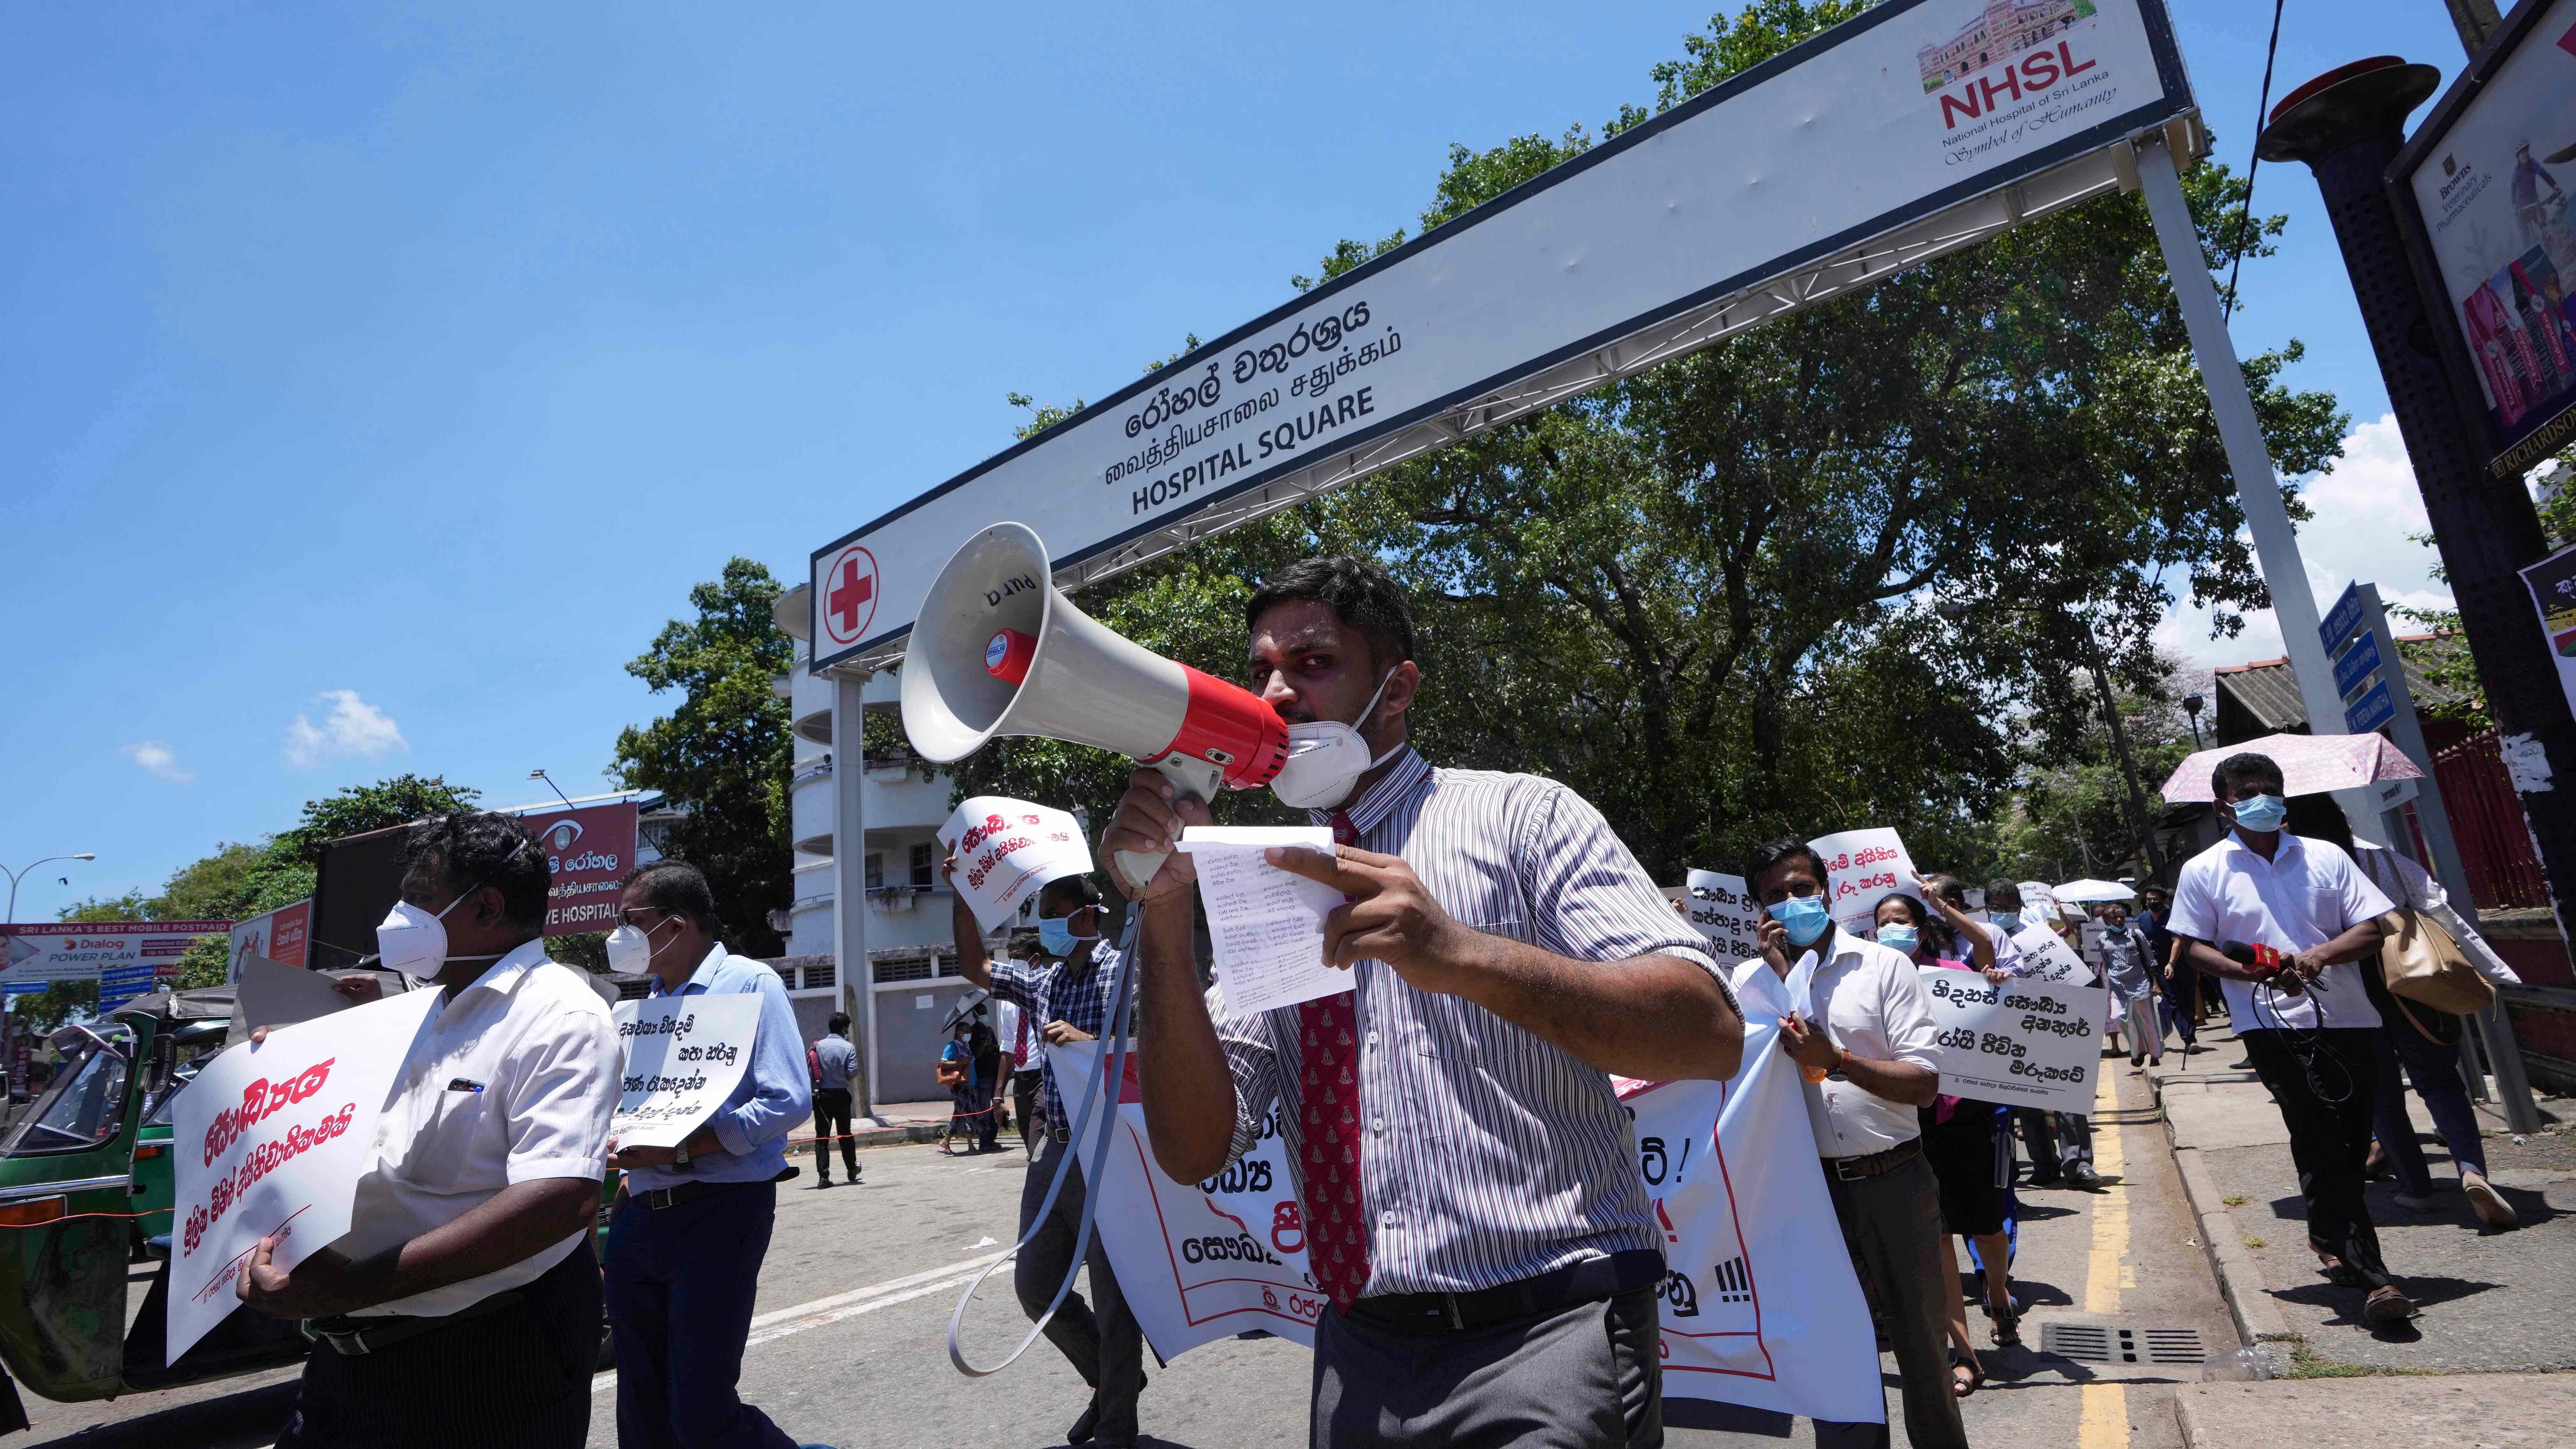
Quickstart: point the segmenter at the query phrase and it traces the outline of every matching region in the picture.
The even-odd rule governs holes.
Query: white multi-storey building
[[[952,932],[952,893],[939,878],[936,830],[950,814],[951,778],[907,751],[867,757],[863,805],[869,970],[853,980],[876,998],[878,1091],[882,1101],[935,1100],[946,1095],[935,1082],[934,1064],[943,1039],[939,1027],[969,989],[959,975]],[[800,584],[780,598],[773,616],[796,643],[793,671],[778,687],[790,702],[795,754],[790,794],[795,891],[787,929],[790,955],[775,963],[788,981],[806,1039],[820,1037],[826,1019],[842,1000],[835,940],[833,682],[811,676],[807,585]],[[881,672],[863,688],[866,710],[898,711],[898,676]]]

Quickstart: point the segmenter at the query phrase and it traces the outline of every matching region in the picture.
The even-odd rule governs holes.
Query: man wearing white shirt
[[[1942,1267],[1939,1187],[1921,1152],[1918,1108],[1932,1103],[1938,1091],[1936,1025],[1910,956],[1838,930],[1825,903],[1826,869],[1803,839],[1790,836],[1759,848],[1743,874],[1766,911],[1756,930],[1764,954],[1741,968],[1747,974],[1766,968],[1786,983],[1806,957],[1814,962],[1804,995],[1782,1019],[1782,1046],[1801,1066],[1808,1113],[1830,1193],[1853,1263],[1886,1317],[1886,1331],[1899,1365],[1908,1441],[1917,1449],[1964,1448],[1966,1441],[1948,1367],[1947,1322],[1952,1283]],[[1819,1444],[1888,1443],[1886,1424],[1818,1427]]]
[[[2184,943],[2188,965],[2221,981],[2233,1028],[2289,1128],[2307,1214],[2309,1240],[2333,1281],[2369,1289],[2362,1310],[2369,1324],[2395,1323],[2412,1315],[2415,1307],[2386,1271],[2364,1199],[2364,1168],[2372,1135],[2379,1020],[2355,962],[2378,949],[2382,932],[2377,918],[2393,908],[2340,847],[2283,831],[2287,810],[2282,772],[2267,756],[2243,752],[2221,761],[2213,772],[2213,796],[2231,833],[2181,867],[2169,928]]]
[[[283,1274],[270,1263],[267,1244],[244,1269],[237,1291],[247,1305],[283,1318],[309,1318],[321,1340],[310,1355],[279,1446],[580,1446],[587,1438],[601,1316],[599,1269],[590,1245],[612,1116],[620,1098],[620,1049],[609,1012],[580,972],[547,960],[541,936],[550,875],[545,852],[511,816],[463,811],[419,822],[408,839],[400,905],[378,933],[383,959],[445,994],[417,1030],[383,1112],[346,1235]]]

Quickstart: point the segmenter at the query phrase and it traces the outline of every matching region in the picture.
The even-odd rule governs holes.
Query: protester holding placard
[[[2153,978],[2148,967],[2147,938],[2129,924],[2126,904],[2114,901],[2100,906],[2101,932],[2095,947],[2109,996],[2106,1029],[2115,1050],[2122,1045],[2122,1025],[2129,1026],[2127,1047],[2134,1067],[2151,1058],[2161,1062],[2161,1034],[2147,1035],[2155,1023]]]
[[[2033,1165],[2029,1185],[2044,1188],[2064,1182],[2089,1191],[2101,1182],[2095,1169],[2089,1114],[2016,1108],[2011,1114]],[[2014,953],[2009,962],[1999,958],[1998,969],[2004,978],[2018,977],[2039,970],[2042,960],[2015,938],[2019,932],[2037,929],[2053,936],[2058,930],[2053,899],[2042,909],[2026,909],[2022,886],[2008,879],[1998,878],[1988,883],[1986,893],[1999,943],[2011,943]],[[2055,953],[2061,943],[2042,936],[2033,938],[2037,946]],[[2065,969],[2075,972],[2082,963],[2079,958]]]
[[[1998,941],[1999,934],[1977,919],[1967,908],[1964,885],[1953,875],[1937,874],[1916,879],[1920,903],[1928,903],[1939,919],[1922,921],[1928,945],[1933,931],[1946,939],[1949,950],[1936,953],[1958,962],[1962,968],[1992,973],[1999,971],[1999,945],[2010,946],[2008,937]],[[1884,899],[1878,905],[1883,912]]]
[[[2005,1227],[2009,1164],[2001,1151],[2000,1110],[1996,1103],[1941,1093],[1916,1113],[1925,1154],[1940,1188],[1942,1284],[1958,1281],[1955,1237],[1971,1238],[1986,1272],[1987,1308],[1995,1347],[2018,1345],[2017,1309],[2010,1295],[2006,1267],[2010,1253]],[[1920,969],[1968,970],[1965,962],[1936,954],[1924,938],[1932,925],[1920,901],[1893,893],[1877,903],[1877,943],[1903,952]],[[1957,1394],[1965,1398],[1986,1376],[1969,1339],[1963,1305],[1956,1295],[1948,1295],[1948,1325],[1954,1348],[1965,1360],[1953,1366]],[[1929,899],[1941,900],[1936,878],[1925,882]]]
[[[547,960],[542,939],[550,876],[545,852],[514,817],[479,811],[436,815],[411,827],[399,902],[376,932],[383,964],[440,989],[398,1069],[355,1200],[348,1235],[282,1274],[264,1249],[243,1268],[237,1292],[250,1307],[284,1318],[310,1319],[317,1338],[278,1444],[296,1449],[463,1445],[571,1449],[587,1439],[601,1308],[600,1274],[590,1246],[611,1119],[620,1099],[618,1041],[607,1009],[580,972]]]
[[[2211,789],[2228,835],[2183,865],[2177,880],[2171,930],[2186,941],[2194,969],[2220,979],[2234,1030],[2288,1126],[2306,1208],[2309,1242],[2333,1282],[2367,1288],[2363,1317],[2374,1326],[2413,1317],[2414,1303],[2387,1273],[2364,1197],[2364,1166],[2372,1137],[2380,1022],[2355,963],[2378,949],[2390,902],[2337,845],[2288,833],[2283,772],[2269,756],[2241,752],[2217,763]]]
[[[1120,954],[1104,940],[1103,894],[1086,874],[1071,874],[1046,881],[1036,892],[1039,915],[1038,964],[988,957],[974,914],[961,891],[952,912],[961,973],[969,982],[1018,1007],[1046,1044],[1096,1040],[1106,1028],[1107,994]],[[1122,1293],[1103,1241],[1095,1235],[1084,1257],[1095,1303],[1070,1290],[1045,1325],[1044,1333],[1093,1390],[1090,1401],[1067,1435],[1070,1442],[1122,1446],[1136,1441],[1138,1398],[1144,1383],[1142,1335]],[[1054,1063],[1041,1062],[1042,1118],[1023,1121],[1023,1133],[1037,1135],[1041,1144],[1023,1179],[1018,1233],[1025,1242],[1014,1262],[1014,1286],[1024,1310],[1033,1321],[1044,1313],[1073,1264],[1087,1187],[1079,1170],[1067,1172],[1041,1232],[1030,1236],[1048,1189],[1071,1146],[1071,1124]],[[952,854],[942,865],[943,876],[954,872],[958,860]]]
[[[1739,980],[1763,971],[1782,982],[1791,1008],[1781,1021],[1782,1045],[1801,1066],[1811,1130],[1854,1268],[1869,1291],[1898,1364],[1908,1441],[1919,1449],[1966,1445],[1947,1349],[1955,1275],[1944,1277],[1940,1186],[1924,1155],[1918,1112],[1939,1096],[1935,1022],[1911,954],[1839,929],[1829,903],[1827,862],[1801,837],[1784,837],[1758,847],[1743,873],[1766,913],[1757,930],[1763,954],[1739,967]],[[1875,1442],[1888,1442],[1881,1424]]]
[[[1200,1181],[1243,1157],[1274,1114],[1302,1199],[1309,1266],[1330,1302],[1316,1323],[1311,1442],[1358,1446],[1520,1442],[1600,1446],[1660,1442],[1662,1418],[1657,1295],[1668,1268],[1611,1073],[1652,1080],[1726,1079],[1742,1058],[1743,1022],[1704,940],[1671,907],[1594,807],[1560,784],[1528,775],[1435,768],[1406,742],[1420,677],[1410,599],[1373,557],[1306,559],[1264,582],[1246,604],[1249,682],[1289,725],[1291,753],[1277,794],[1332,831],[1333,850],[1272,849],[1268,861],[1344,894],[1325,924],[1324,960],[1350,970],[1350,990],[1251,1014],[1209,1005],[1193,956],[1194,855],[1173,852],[1142,893],[1140,1088],[1158,1167],[1176,1181]],[[1208,808],[1150,769],[1133,775],[1103,852],[1171,852],[1186,827],[1210,824]]]
[[[732,954],[715,938],[715,902],[704,874],[687,862],[661,861],[630,874],[624,885],[608,956],[619,970],[652,975],[651,998],[756,995],[761,1003],[747,1066],[720,1108],[673,1147],[617,1145],[609,1162],[626,1174],[610,1223],[605,1266],[607,1302],[617,1349],[619,1442],[628,1449],[776,1449],[796,1443],[735,1392],[760,1269],[774,1226],[777,1181],[792,1174],[785,1157],[789,1132],[811,1114],[811,1088],[794,1014],[781,979],[766,963]]]

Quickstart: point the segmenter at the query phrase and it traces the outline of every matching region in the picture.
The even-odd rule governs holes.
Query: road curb
[[[2294,1339],[2259,1267],[2207,1170],[2200,1149],[2177,1145],[2172,1114],[2166,1109],[2163,1080],[2150,1073],[2148,1078],[2160,1121],[2198,1228],[2201,1242],[2243,1346],[2253,1348]]]

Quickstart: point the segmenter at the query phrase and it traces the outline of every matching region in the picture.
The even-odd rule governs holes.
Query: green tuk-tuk
[[[301,1324],[253,1312],[235,1312],[173,1363],[164,1363],[170,1214],[175,1195],[171,1107],[194,1073],[191,1049],[220,1047],[234,1006],[229,987],[202,991],[156,992],[111,1011],[104,1021],[65,1026],[50,1039],[62,1061],[48,1089],[0,1134],[0,1384],[0,1434],[29,1427],[17,1385],[59,1402],[84,1401],[256,1372],[301,1362],[312,1345]],[[129,1326],[128,1266],[139,1254],[159,1258],[160,1266]],[[612,1173],[603,1188],[601,1231],[616,1184]]]

